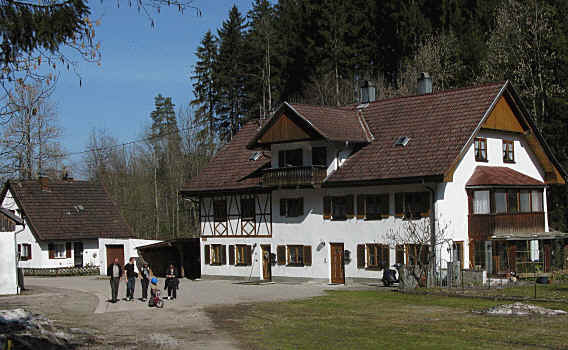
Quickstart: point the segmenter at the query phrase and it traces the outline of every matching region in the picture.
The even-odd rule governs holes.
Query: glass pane
[[[531,211],[530,192],[531,191],[525,190],[524,190],[520,192],[520,211],[525,213]]]
[[[518,208],[518,192],[516,191],[509,191],[508,194],[508,209],[509,213],[516,213],[519,211]]]
[[[312,165],[317,166],[326,166],[327,164],[327,155],[326,148],[324,147],[315,147],[313,148],[312,149]]]
[[[542,197],[543,199],[543,192],[540,190],[533,190],[532,193],[532,211],[535,212],[542,212],[543,210],[543,202]]]
[[[507,211],[507,207],[506,192],[504,191],[496,191],[495,194],[495,212],[498,213],[506,213]]]
[[[489,196],[490,192],[487,190],[485,191],[475,191],[474,193],[473,208],[473,213],[476,214],[489,214],[490,212],[490,207]]]

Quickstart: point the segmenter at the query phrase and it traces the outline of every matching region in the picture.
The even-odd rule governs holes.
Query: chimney
[[[41,188],[42,191],[48,191],[48,184],[49,180],[48,176],[44,173],[39,173],[38,178]]]
[[[432,79],[428,73],[426,72],[422,72],[419,77],[418,79],[417,90],[417,94],[420,95],[428,94],[432,93]]]
[[[376,99],[376,89],[374,83],[368,80],[363,80],[360,84],[360,103],[367,103],[374,102]]]

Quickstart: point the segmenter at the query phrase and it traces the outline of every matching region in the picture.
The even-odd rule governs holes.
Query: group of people
[[[120,281],[123,277],[126,281],[126,300],[130,301],[134,299],[134,294],[136,281],[139,277],[141,283],[142,293],[141,301],[146,301],[148,298],[148,289],[151,283],[151,297],[153,297],[158,289],[158,278],[152,277],[153,273],[148,264],[144,262],[142,267],[138,271],[135,258],[131,257],[128,262],[123,268],[120,264],[118,258],[115,258],[113,262],[107,267],[107,274],[110,278],[111,294],[111,302],[115,304],[118,300],[118,293]],[[166,279],[164,288],[168,291],[168,299],[176,299],[179,286],[178,272],[174,265],[170,264],[165,274]]]

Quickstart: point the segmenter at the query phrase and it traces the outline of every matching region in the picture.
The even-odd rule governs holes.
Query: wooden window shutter
[[[53,243],[49,243],[48,245],[49,259],[54,259],[55,253],[54,249],[54,245]]]
[[[304,246],[303,249],[303,259],[304,265],[309,266],[313,265],[312,264],[311,246]]]
[[[277,261],[278,265],[285,265],[286,263],[286,247],[284,246],[277,246]]]
[[[246,265],[252,265],[252,250],[250,245],[247,245],[246,248]]]
[[[282,217],[286,217],[287,209],[286,207],[287,201],[286,199],[280,199],[280,216]]]
[[[365,268],[365,245],[361,244],[357,245],[357,268]]]
[[[71,242],[67,242],[65,245],[66,253],[66,258],[71,258]]]
[[[224,265],[226,264],[226,245],[222,245],[221,248],[221,264]]]
[[[326,219],[331,219],[331,197],[327,196],[326,195],[323,199],[323,218]]]
[[[357,219],[364,219],[365,217],[365,195],[357,195]]]
[[[208,245],[204,245],[204,263],[206,264],[210,264],[210,246]]]
[[[354,196],[352,195],[348,195],[345,197],[346,203],[346,218],[350,219],[354,217]]]
[[[235,246],[233,245],[229,245],[229,265],[235,265]]]

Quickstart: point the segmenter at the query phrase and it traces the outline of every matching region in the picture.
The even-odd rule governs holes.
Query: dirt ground
[[[108,281],[97,277],[62,277],[58,278],[27,278],[26,283],[27,291],[18,296],[0,296],[1,309],[21,308],[43,315],[51,320],[69,335],[71,344],[78,348],[99,349],[108,349],[110,345],[115,349],[135,349],[149,347],[164,349],[235,349],[239,347],[234,339],[218,325],[213,322],[209,314],[203,310],[213,306],[221,311],[224,305],[244,304],[256,301],[272,301],[305,298],[322,294],[325,289],[334,288],[322,283],[279,284],[261,285],[245,285],[225,280],[181,281],[180,294],[176,301],[166,301],[166,306],[162,309],[149,308],[143,301],[121,301],[116,304],[108,303]],[[139,283],[134,296],[140,297]],[[121,286],[119,297],[123,296],[123,286]],[[246,313],[246,306],[242,306],[241,310]]]

